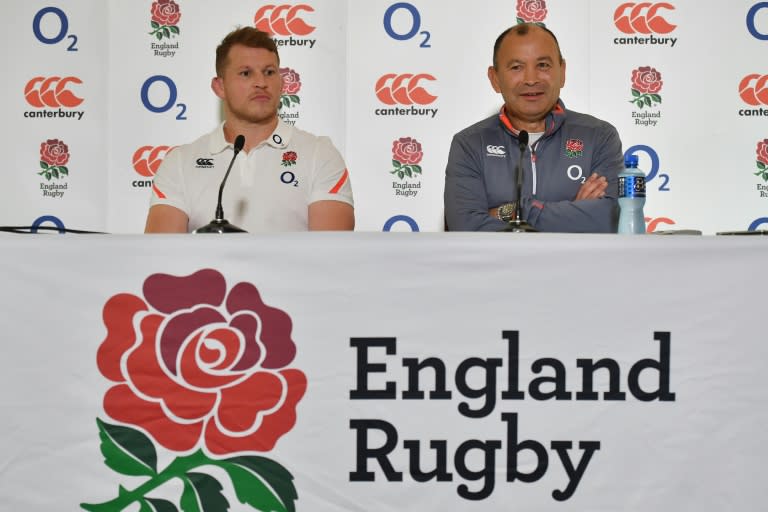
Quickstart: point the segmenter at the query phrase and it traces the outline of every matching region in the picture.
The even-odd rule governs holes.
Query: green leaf
[[[46,180],[50,181],[52,178],[51,173],[49,172],[45,172],[45,176]]]
[[[49,168],[49,164],[43,161],[40,161],[40,165],[43,170],[44,168],[44,170]]]
[[[394,159],[393,158],[392,162],[395,169],[398,169],[402,167],[402,164],[398,161]]]
[[[218,463],[230,476],[237,496],[241,503],[250,505],[261,510],[266,510],[278,512],[295,512],[295,502],[298,497],[293,481],[293,475],[279,464],[267,458],[255,456],[245,456],[225,460]]]
[[[641,94],[640,92],[634,89],[631,90],[633,96],[636,98],[640,96]]]
[[[63,175],[68,175],[68,168],[65,166],[61,166],[58,168],[60,173]]]
[[[283,106],[284,105],[286,107],[290,107],[290,101],[289,97],[285,96],[282,96],[281,101]]]
[[[162,32],[160,31],[159,31],[155,33],[155,35],[158,40],[162,40],[163,36]]]
[[[421,166],[417,165],[412,165],[414,166],[411,166],[415,174],[420,174],[422,173],[422,169]]]
[[[105,464],[118,473],[130,476],[155,476],[157,472],[157,457],[155,448],[151,440],[144,434],[132,428],[108,424],[97,418],[97,424],[99,428],[99,436],[101,440],[100,449],[105,458]]]
[[[402,170],[398,170],[397,174],[400,179],[403,179],[404,177],[404,172]]]
[[[409,178],[413,176],[412,169],[411,171],[411,166],[404,166],[403,169],[405,173]]]
[[[60,177],[59,172],[57,167],[53,167],[50,169],[54,178],[58,179]]]
[[[178,512],[178,508],[171,502],[166,500],[149,498],[144,498],[140,500],[140,508],[139,512]]]
[[[152,28],[156,30],[160,28],[160,27],[159,23],[155,22],[156,21],[151,21],[151,24]]]
[[[638,99],[635,103],[639,108],[643,108],[644,107],[644,103],[642,99]]]
[[[657,103],[661,103],[662,101],[662,99],[660,95],[656,94],[651,94],[651,97],[653,101]]]
[[[766,169],[768,166],[766,166],[763,162],[759,161],[757,161],[757,166],[761,171]]]
[[[178,27],[176,26],[170,26],[168,27],[170,31],[170,32],[177,35],[180,34],[180,31]]]
[[[171,35],[170,31],[168,27],[163,27],[162,32],[163,30],[163,33],[166,38],[170,38],[171,36]]]
[[[651,98],[650,97],[646,95],[644,99],[644,102],[646,106],[650,107],[652,104]]]
[[[290,97],[292,102],[296,104],[300,104],[300,97],[297,95],[291,95]]]
[[[214,478],[206,474],[189,472],[183,477],[184,485],[184,490],[181,499],[181,507],[183,512],[225,512],[229,510],[229,503],[221,492],[223,488],[221,484]]]

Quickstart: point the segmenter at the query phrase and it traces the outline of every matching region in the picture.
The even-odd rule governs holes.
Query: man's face
[[[495,91],[503,95],[508,116],[516,128],[531,131],[544,131],[544,119],[556,104],[565,81],[565,63],[560,61],[557,47],[551,35],[537,27],[532,27],[526,35],[510,33],[504,38],[497,54],[497,67],[490,66],[488,76]]]
[[[212,87],[217,96],[224,101],[228,115],[245,122],[260,124],[271,122],[276,118],[283,85],[277,55],[263,48],[252,48],[241,45],[235,45],[230,48],[223,75],[212,80]]]

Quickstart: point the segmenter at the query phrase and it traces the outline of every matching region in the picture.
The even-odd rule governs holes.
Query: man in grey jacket
[[[621,142],[617,130],[610,124],[591,116],[567,110],[559,95],[565,81],[565,62],[554,34],[542,26],[525,23],[511,27],[501,34],[494,45],[493,65],[488,68],[488,77],[495,91],[503,96],[504,104],[499,113],[469,127],[454,136],[447,165],[444,195],[446,226],[449,231],[502,231],[516,218],[517,201],[521,201],[522,218],[539,231],[562,232],[615,232],[617,225],[617,176],[623,167]],[[530,140],[522,155],[523,181],[521,198],[517,197],[517,167],[521,157],[518,140],[521,131],[528,132]]]

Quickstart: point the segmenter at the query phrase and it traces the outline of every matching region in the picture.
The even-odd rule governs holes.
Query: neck
[[[233,142],[237,135],[243,134],[246,141],[243,149],[246,153],[252,148],[257,146],[271,135],[277,126],[278,122],[278,118],[275,114],[275,117],[263,122],[255,123],[233,119],[228,119],[224,125],[224,135],[227,142]]]

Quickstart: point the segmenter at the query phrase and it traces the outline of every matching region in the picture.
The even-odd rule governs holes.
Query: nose
[[[264,74],[265,73],[263,73],[258,72],[253,74],[253,83],[254,87],[258,88],[262,88],[266,87],[266,78]]]
[[[525,85],[535,85],[538,81],[538,75],[536,67],[526,67],[524,73],[523,78]]]

